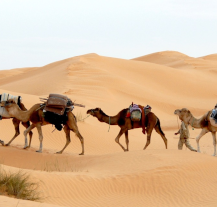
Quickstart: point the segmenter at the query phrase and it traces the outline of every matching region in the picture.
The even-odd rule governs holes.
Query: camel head
[[[15,116],[13,115],[17,112],[16,111],[20,109],[19,107],[13,99],[9,99],[8,101],[5,101],[4,106],[6,110],[7,110],[10,115],[11,116]]]
[[[190,111],[186,108],[181,108],[183,109],[176,109],[174,112],[174,114],[178,115],[180,120],[184,121],[183,122],[188,124],[190,119],[191,119],[192,115]]]
[[[103,116],[102,110],[100,108],[97,108],[93,109],[89,109],[87,112],[87,114],[89,114],[95,117],[100,118]]]

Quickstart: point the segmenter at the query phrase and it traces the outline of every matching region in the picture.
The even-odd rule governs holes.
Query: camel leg
[[[147,128],[147,139],[145,147],[142,149],[144,150],[149,146],[151,138],[152,130],[153,132],[154,125],[151,123]]]
[[[30,148],[32,139],[33,133],[31,130],[29,133],[29,144],[28,148]],[[22,122],[22,124],[26,129],[30,126],[30,122]]]
[[[68,119],[67,124],[71,131],[72,130],[74,132],[79,139],[81,143],[82,148],[82,152],[78,155],[84,155],[84,140],[78,129],[78,126],[77,125],[75,116],[71,113],[68,114]]]
[[[42,129],[40,124],[37,124],[36,126],[38,131],[40,144],[39,150],[35,151],[41,153],[42,153],[43,143],[43,138]]]
[[[128,129],[125,133],[125,139],[127,148],[126,151],[129,151],[129,142],[128,133]]]
[[[5,145],[5,146],[9,146],[11,143],[20,133],[19,127],[20,121],[14,118],[13,119],[12,121],[15,129],[15,134],[11,140],[6,144]]]
[[[28,146],[28,142],[27,135],[34,127],[35,129],[35,125],[33,124],[29,126],[24,132],[25,142],[24,149],[26,149],[30,147],[30,143]],[[31,141],[31,140],[30,139],[30,141]]]
[[[118,135],[115,140],[117,144],[118,143],[124,151],[126,151],[128,150],[124,148],[123,145],[120,144],[119,140],[122,135],[124,132],[124,131],[125,130],[121,129]]]
[[[197,152],[201,153],[200,152],[200,148],[199,143],[200,138],[205,135],[208,131],[206,128],[203,128],[200,134],[196,137],[197,147]]]
[[[216,132],[212,132],[213,140],[214,150],[214,152],[213,156],[216,156]]]
[[[1,143],[3,147],[4,145],[4,141],[2,140],[0,140],[0,145]]]
[[[167,148],[167,138],[166,138],[164,133],[163,132],[160,127],[160,123],[158,126],[158,123],[155,127],[156,132],[161,136],[165,144],[166,150]]]
[[[55,153],[59,154],[63,154],[62,153],[64,150],[69,144],[71,142],[70,137],[70,129],[67,124],[66,126],[65,124],[64,128],[63,128],[66,135],[66,143],[62,150],[58,152]]]
[[[82,147],[82,152],[78,155],[84,155],[84,140],[78,129],[78,127],[76,131],[75,131],[71,129],[76,135],[79,139],[81,143]]]

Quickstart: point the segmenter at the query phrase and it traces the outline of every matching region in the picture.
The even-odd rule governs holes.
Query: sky
[[[217,53],[217,0],[0,0],[0,70],[27,67],[33,67],[42,66],[60,60],[89,53],[95,53],[104,56],[129,59],[157,52],[168,50],[178,51],[192,57],[198,57],[207,55]]]

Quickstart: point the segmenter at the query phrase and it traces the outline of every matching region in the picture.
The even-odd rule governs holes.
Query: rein
[[[84,120],[90,116],[90,113],[88,116],[83,119],[82,119],[78,121],[83,121]]]

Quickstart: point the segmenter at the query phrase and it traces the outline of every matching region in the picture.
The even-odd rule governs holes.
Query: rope
[[[88,116],[83,119],[77,121],[82,121],[89,117],[91,115],[89,114]]]
[[[51,132],[53,133],[56,129],[56,128]]]
[[[110,129],[110,115],[109,117],[109,126],[108,133]]]

